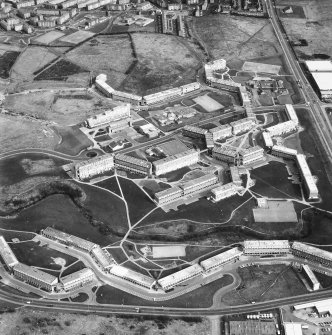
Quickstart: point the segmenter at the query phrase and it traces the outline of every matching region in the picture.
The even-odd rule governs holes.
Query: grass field
[[[119,89],[138,94],[147,94],[152,93],[191,82],[196,80],[196,70],[199,66],[198,60],[192,56],[191,52],[186,45],[180,42],[177,37],[157,34],[142,34],[136,33],[131,35],[136,52],[138,62],[131,73],[120,85]]]
[[[242,284],[238,290],[227,293],[226,295],[222,297],[222,302],[228,305],[238,305],[248,303],[266,301],[279,298],[297,295],[306,293],[307,291],[305,287],[297,276],[293,269],[285,265],[276,265],[256,266],[257,265],[238,269],[238,272],[242,280]]]
[[[34,76],[34,72],[42,68],[46,65],[53,60],[57,59],[57,56],[46,48],[42,47],[30,46],[24,50],[16,62],[12,69],[11,79],[17,82],[26,81],[32,81]]]
[[[62,32],[58,31],[51,31],[39,36],[32,41],[44,44],[49,44],[55,40],[65,35]]]
[[[74,263],[68,267],[61,273],[61,277],[63,277],[78,271],[84,269],[85,267],[84,263],[80,261]],[[65,265],[68,266],[68,264]]]
[[[116,179],[117,178],[113,177],[97,183],[95,185],[106,189],[120,196],[121,198],[121,193]]]
[[[251,178],[256,179],[256,184],[250,189],[253,191],[264,196],[270,197],[289,198],[296,198],[301,199],[300,186],[293,184],[288,178],[288,173],[284,164],[277,162],[271,162],[267,165],[256,169],[251,173]]]
[[[239,62],[257,57],[275,55],[278,51],[278,44],[268,20],[264,19],[257,20],[256,18],[229,16],[221,16],[215,15],[198,18],[194,18],[194,28],[200,39],[212,58],[216,59],[221,58],[231,61],[234,65],[238,63],[236,68],[240,69]]]
[[[222,287],[232,284],[233,280],[231,276],[226,274],[225,276],[211,283],[186,294],[182,295],[177,298],[170,300],[159,302],[147,301],[114,288],[106,285],[101,287],[97,292],[97,302],[101,304],[108,304],[106,303],[117,304],[131,305],[152,306],[176,307],[181,308],[197,308],[210,307],[212,304],[212,299],[215,292]]]
[[[40,246],[39,243],[31,241],[21,243],[11,243],[10,246],[19,261],[30,266],[40,267],[55,270],[61,270],[61,265],[57,264],[54,260],[56,258],[60,258],[65,261],[65,266],[69,265],[78,260],[71,256],[50,248],[46,246]]]
[[[61,142],[55,146],[55,150],[66,154],[73,155],[77,155],[83,150],[87,148],[92,145],[92,143],[85,134],[84,134],[76,127],[63,127],[55,129],[61,138]]]
[[[299,5],[302,6],[306,18],[300,19],[284,18],[282,14],[281,20],[288,36],[292,39],[304,39],[308,42],[308,46],[294,47],[296,53],[300,60],[315,59],[314,55],[317,54],[332,56],[332,44],[326,41],[332,40],[332,23],[330,19],[330,15],[332,8],[332,4],[330,0],[318,0],[310,1],[306,0],[299,2],[295,0],[276,0],[277,5],[290,5],[295,8]]]
[[[9,77],[10,73],[10,71],[16,60],[20,54],[19,52],[15,51],[8,51],[6,52],[0,56],[0,78],[5,79],[6,79]]]
[[[147,196],[136,184],[129,180],[119,177],[118,179],[120,183],[124,197],[127,202],[129,208],[129,212],[131,223],[134,224],[146,214],[154,208],[155,208],[155,204]]]
[[[67,55],[68,59],[79,66],[91,71],[96,75],[103,73],[107,75],[109,84],[114,87],[118,87],[125,78],[126,78],[127,72],[131,66],[134,60],[133,53],[129,37],[126,35],[120,35],[118,36],[99,36],[70,51]]]
[[[3,152],[19,149],[26,148],[53,148],[59,140],[58,136],[54,133],[52,129],[45,125],[35,121],[28,120],[22,117],[16,117],[5,115],[0,115],[0,129],[6,129],[6,131],[0,131],[0,150]]]

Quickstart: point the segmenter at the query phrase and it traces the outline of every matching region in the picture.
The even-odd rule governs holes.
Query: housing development
[[[332,259],[331,238],[332,216],[332,51],[331,0],[315,0],[185,0],[178,2],[167,0],[136,1],[132,0],[17,0],[0,2],[0,271],[0,334],[110,334],[295,335],[332,334]]]

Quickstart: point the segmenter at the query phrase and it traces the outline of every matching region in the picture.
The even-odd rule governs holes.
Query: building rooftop
[[[186,131],[192,132],[200,134],[205,134],[209,131],[207,130],[199,127],[187,125],[184,128],[183,126],[183,130]]]
[[[285,335],[302,335],[302,328],[301,323],[288,322],[284,322],[283,326],[284,324]]]
[[[322,249],[317,248],[310,245],[299,242],[293,242],[292,247],[292,249],[305,252],[305,253],[314,255],[330,261],[332,261],[332,253],[329,252]]]
[[[243,119],[238,120],[230,123],[231,126],[235,126],[245,124],[253,123],[252,119],[247,118],[243,118]]]
[[[14,266],[14,270],[15,270],[24,274],[25,274],[30,277],[35,278],[45,283],[50,285],[54,285],[58,282],[58,278],[52,275],[35,268],[26,265],[22,263],[19,263]]]
[[[320,315],[321,314],[328,312],[331,314],[332,314],[332,298],[329,299],[326,299],[317,301],[313,301],[306,303],[295,305],[294,304],[294,309],[297,310],[315,307]]]
[[[104,155],[92,158],[91,159],[79,162],[76,165],[75,163],[75,167],[76,169],[84,166],[88,166],[92,164],[109,160],[109,161],[113,161],[113,156],[109,154],[106,154]]]
[[[214,174],[207,174],[189,181],[180,186],[184,191],[187,189],[197,186],[207,181],[214,180],[218,181],[218,177]]]
[[[18,264],[18,261],[15,255],[6,241],[3,236],[0,236],[0,253],[3,259],[8,266],[13,266],[16,264]]]
[[[81,280],[82,280],[89,276],[94,275],[94,272],[89,268],[85,268],[78,271],[63,277],[60,280],[64,285],[68,284],[74,281]]]
[[[224,124],[226,125],[221,125],[216,127],[209,130],[210,133],[214,133],[225,130],[226,132],[226,130],[230,130],[231,128],[232,127],[228,124]]]
[[[151,286],[155,283],[155,279],[152,278],[143,274],[142,274],[120,265],[115,265],[110,269],[110,273],[116,276],[127,279],[132,280],[144,286]]]
[[[257,145],[256,146],[250,147],[246,149],[241,149],[239,152],[240,155],[243,156],[250,155],[254,153],[264,152],[264,149]]]
[[[248,320],[244,321],[229,321],[229,329],[230,327],[229,335],[275,335],[276,331],[274,322],[270,321],[252,320]]]
[[[227,156],[236,157],[237,155],[237,149],[233,147],[224,145],[225,146],[215,146],[213,149],[213,153],[217,153],[222,154]]]
[[[332,72],[313,72],[312,75],[317,85],[321,91],[327,91],[332,90]]]
[[[103,268],[107,268],[114,264],[114,259],[109,256],[100,246],[95,246],[91,251],[91,252],[97,260],[102,266]]]
[[[173,195],[173,194],[182,193],[182,191],[178,186],[174,186],[174,187],[169,188],[156,193],[155,192],[155,197],[160,198],[158,199],[165,197]]]
[[[332,71],[332,62],[329,60],[325,60],[327,61],[305,61],[306,65],[310,72],[328,72]]]
[[[143,166],[141,167],[149,168],[151,167],[151,163],[146,160],[138,158],[123,154],[116,154],[115,156],[115,160],[125,161],[126,162],[131,163],[134,165]]]
[[[285,249],[289,249],[290,247],[289,241],[287,240],[247,240],[243,242],[244,248],[261,248],[266,249],[264,248],[271,249],[276,248],[276,249],[280,248]]]
[[[274,145],[272,149],[274,151],[275,151],[291,155],[295,157],[297,154],[297,150],[282,146],[276,145]]]
[[[154,166],[159,166],[164,164],[165,163],[170,162],[175,160],[180,159],[193,154],[199,154],[199,151],[198,151],[194,149],[191,149],[178,153],[174,155],[169,156],[165,158],[158,160],[154,162],[153,163]]]
[[[298,118],[293,106],[294,105],[288,104],[285,105],[287,113],[290,119],[296,122],[298,122]]]
[[[273,141],[271,135],[267,132],[264,131],[262,134],[264,142],[267,147],[272,147],[273,145]]]
[[[233,248],[231,249],[226,251],[212,257],[205,260],[200,263],[201,265],[204,269],[208,269],[216,265],[217,264],[224,262],[230,259],[230,258],[234,258],[240,256],[243,252],[241,251],[237,248]]]
[[[137,95],[125,92],[114,90],[113,94],[116,96],[117,96],[133,100],[140,101],[142,100],[142,97]]]
[[[158,280],[158,283],[164,288],[166,288],[172,286],[176,286],[176,284],[182,281],[190,278],[202,273],[204,271],[203,270],[200,265],[196,264],[194,264],[182,270],[176,272],[163,278]]]

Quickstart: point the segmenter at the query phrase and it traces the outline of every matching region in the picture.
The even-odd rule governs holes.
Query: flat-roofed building
[[[10,269],[14,266],[19,263],[15,255],[6,241],[3,236],[0,236],[0,254],[7,267]]]
[[[252,119],[248,118],[244,118],[230,123],[230,124],[232,127],[232,131],[234,135],[236,135],[243,132],[248,131],[252,128],[255,124]]]
[[[143,104],[149,105],[161,102],[167,100],[172,99],[178,96],[182,96],[181,95],[182,92],[180,87],[176,87],[178,88],[174,88],[166,90],[151,94],[143,96]]]
[[[116,154],[114,158],[114,163],[116,168],[118,168],[130,171],[136,173],[146,175],[151,175],[152,170],[152,166],[151,163],[146,160],[122,154]]]
[[[128,102],[135,105],[138,105],[142,103],[142,97],[134,94],[121,91],[114,90],[112,94],[112,98],[115,100],[119,101]]]
[[[130,108],[130,104],[124,104],[126,105],[117,106],[109,110],[105,111],[104,112],[91,117],[86,120],[86,123],[89,128],[92,128],[104,126],[111,126],[112,122],[118,121],[124,119],[130,120],[131,119]]]
[[[48,227],[41,231],[42,235],[48,238],[56,241],[63,244],[75,247],[76,248],[89,252],[96,246],[96,244],[92,242],[86,240],[66,233],[55,229],[51,227]]]
[[[212,157],[218,160],[223,161],[229,163],[236,164],[237,162],[238,156],[237,149],[233,147],[226,145],[222,145],[224,146],[215,146],[212,151]]]
[[[101,174],[109,171],[113,169],[114,167],[114,157],[111,155],[106,154],[106,155],[99,156],[88,160],[77,163],[76,163],[74,167],[75,171],[75,177],[78,179],[82,180],[87,179],[93,176]]]
[[[310,199],[318,199],[319,197],[319,192],[314,179],[312,175],[309,167],[306,160],[305,155],[299,154],[297,155],[296,156],[296,160],[300,173],[301,176],[307,192],[309,200]]]
[[[247,320],[245,321],[229,321],[229,335],[276,335],[276,331],[275,324],[271,319],[271,321],[253,320]]]
[[[245,107],[245,111],[246,117],[252,120],[253,120],[254,124],[255,123],[257,122],[256,115],[253,111],[252,107],[248,105],[246,106]]]
[[[240,256],[244,253],[238,248],[236,247],[216,255],[205,260],[200,262],[201,267],[206,271],[211,271],[216,269],[217,268],[230,262],[235,262],[233,261],[239,260]]]
[[[68,275],[61,278],[60,281],[63,286],[63,289],[66,291],[74,290],[75,289],[83,286],[92,282],[96,279],[94,272],[89,268],[85,268],[81,270],[80,270]]]
[[[291,120],[266,128],[266,130],[270,135],[271,137],[283,135],[291,132],[296,130],[297,128],[297,124],[292,120]]]
[[[37,287],[42,288],[48,291],[53,291],[54,287],[56,286],[58,282],[58,278],[54,276],[35,268],[26,265],[21,263],[17,263],[13,268],[13,272],[15,277],[32,285]]]
[[[295,241],[295,242],[292,243],[291,250],[294,255],[298,257],[307,259],[314,262],[319,263],[327,267],[332,267],[332,253],[312,246],[310,245]]]
[[[117,277],[121,278],[138,285],[146,288],[149,289],[153,288],[156,282],[155,279],[152,278],[148,276],[137,272],[123,266],[119,265],[114,265],[110,270],[110,274],[111,274]]]
[[[309,266],[305,264],[302,267],[303,272],[307,280],[308,280],[311,287],[313,291],[319,290],[320,286],[320,284],[317,278]]]
[[[244,248],[244,254],[247,255],[278,255],[282,254],[282,255],[291,253],[290,252],[290,245],[288,240],[247,240],[243,242]]]
[[[243,149],[239,151],[239,163],[245,165],[251,164],[261,160],[264,158],[264,149],[259,146],[255,146],[247,149]]]
[[[193,138],[204,138],[205,136],[208,132],[208,130],[195,126],[186,125],[182,130],[182,134],[185,136]]]
[[[214,147],[214,143],[213,136],[210,132],[207,132],[205,135],[205,140],[206,148],[210,150],[211,149]]]
[[[280,157],[288,159],[295,159],[297,154],[297,150],[285,147],[284,146],[274,145],[271,152],[274,156]]]
[[[177,186],[175,186],[168,189],[155,193],[154,197],[158,205],[163,205],[177,200],[181,198],[183,193],[183,190]]]
[[[293,106],[294,105],[288,104],[285,105],[286,109],[286,112],[289,119],[290,120],[292,120],[297,126],[299,123],[299,121],[296,113]]]
[[[198,82],[192,82],[194,83],[190,83],[185,85],[180,86],[181,92],[182,95],[198,90],[201,88],[201,84]]]
[[[224,124],[226,125],[221,125],[217,127],[210,129],[209,131],[213,136],[213,140],[215,141],[220,139],[224,139],[232,136],[232,127],[228,124]]]
[[[182,168],[188,166],[195,164],[200,160],[200,152],[194,149],[190,149],[185,151],[165,158],[154,162],[153,163],[154,172],[156,176],[162,175],[172,171],[174,171]]]
[[[263,133],[262,131],[262,135],[265,147],[270,148],[272,148],[274,144],[271,136],[270,133],[264,131]]]
[[[302,327],[301,323],[295,322],[285,322],[283,323],[285,334],[286,335],[303,335],[302,328]]]
[[[332,72],[332,61],[328,60],[324,61],[320,61],[314,60],[316,61],[307,61],[305,62],[307,67],[310,72]]]
[[[240,86],[239,89],[241,101],[243,106],[250,106],[251,102],[249,95],[249,93],[247,91],[245,86]]]
[[[332,72],[313,72],[315,73],[311,73],[319,89],[322,101],[323,100],[329,102],[332,100]]]
[[[236,166],[231,166],[230,169],[230,173],[232,182],[236,185],[239,186],[241,186],[242,182],[242,180],[240,176],[239,168]]]
[[[110,256],[108,252],[104,250],[99,246],[95,246],[91,251],[90,253],[96,261],[104,270],[109,268],[115,264],[115,263],[114,259]]]
[[[101,74],[97,76],[95,81],[95,85],[98,90],[106,96],[110,98],[111,98],[114,91],[114,90],[111,86],[107,84],[106,79],[107,81],[107,77],[105,74]],[[85,7],[86,5],[87,4],[79,4],[78,7],[80,9],[80,5],[82,5],[81,7]]]
[[[158,280],[158,283],[164,291],[167,291],[175,287],[185,281],[193,278],[199,275],[203,274],[203,270],[201,266],[199,264],[195,264],[176,272],[163,278]]]
[[[241,190],[243,189],[243,187],[237,185],[232,182],[217,187],[212,189],[210,193],[211,199],[213,202],[217,202],[224,199],[231,197],[235,195]]]
[[[192,194],[196,192],[201,191],[210,187],[218,183],[218,177],[214,174],[208,174],[197,178],[196,178],[185,183],[179,186],[183,191],[184,196]]]
[[[328,313],[331,315],[332,315],[332,300],[330,297],[329,299],[325,299],[317,301],[313,301],[306,303],[295,305],[294,306],[294,310],[298,310],[310,308],[315,308],[320,316],[321,315]]]

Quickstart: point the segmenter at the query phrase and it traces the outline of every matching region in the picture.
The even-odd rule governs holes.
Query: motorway
[[[93,313],[106,315],[111,313],[124,314],[137,314],[138,312],[143,315],[157,315],[180,316],[203,316],[222,315],[254,312],[272,309],[287,305],[292,305],[317,300],[332,298],[332,290],[325,290],[308,294],[291,297],[283,298],[266,302],[261,302],[253,304],[240,305],[232,307],[226,307],[213,309],[205,308],[197,308],[193,309],[189,308],[146,307],[140,306],[137,312],[137,306],[113,305],[91,305],[78,303],[55,301],[49,301],[33,298],[22,298],[21,296],[11,293],[0,291],[0,300],[16,304],[30,308],[62,312],[77,313]]]
[[[302,84],[302,92],[308,105],[312,117],[317,126],[316,128],[319,134],[320,139],[331,163],[332,155],[332,128],[327,114],[324,109],[322,109],[319,99],[312,88],[302,70],[288,42],[285,37],[285,35],[282,31],[278,17],[272,4],[272,0],[265,0],[267,11],[271,21],[271,23],[279,42],[281,46],[290,70],[292,71],[294,78]]]

